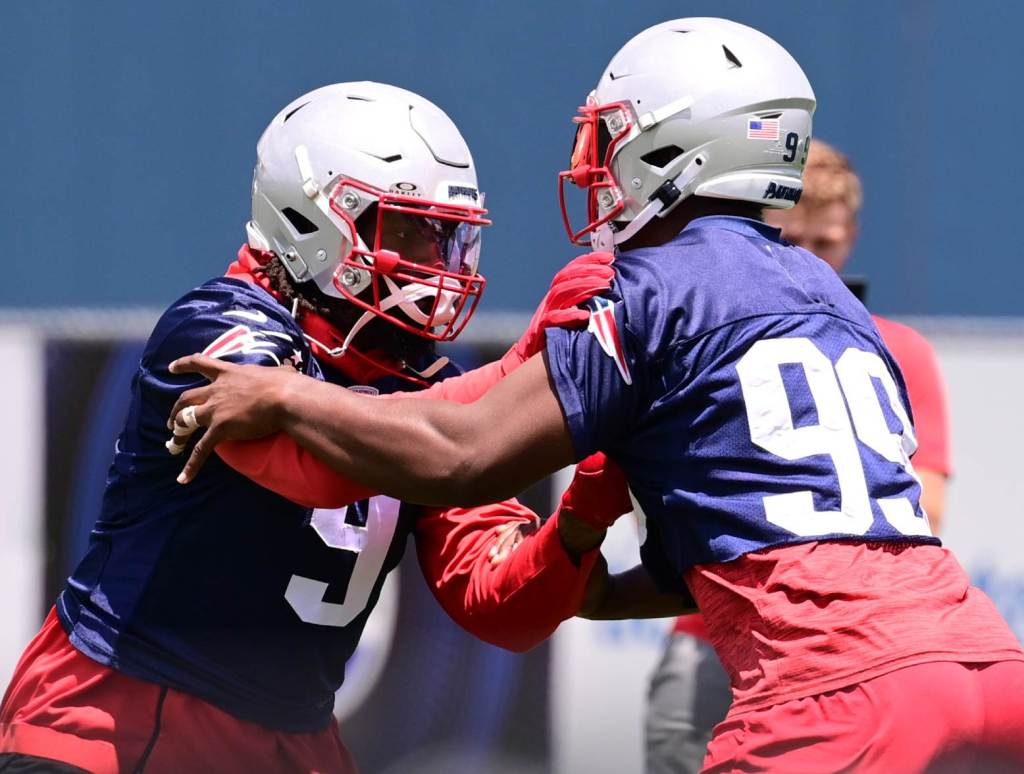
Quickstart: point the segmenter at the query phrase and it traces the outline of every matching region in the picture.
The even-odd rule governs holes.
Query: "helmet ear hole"
[[[372,202],[356,219],[355,223],[357,233],[368,249],[372,250],[375,248],[378,214],[378,206],[377,202]]]
[[[667,145],[647,153],[640,157],[641,161],[651,166],[659,169],[663,169],[669,165],[674,160],[686,152],[682,149],[675,145]]]
[[[319,230],[315,224],[299,212],[291,207],[285,207],[281,212],[298,234],[302,235],[306,235],[314,233]]]
[[[597,159],[599,164],[604,164],[608,149],[613,139],[611,133],[606,125],[605,121],[599,121],[597,129]]]

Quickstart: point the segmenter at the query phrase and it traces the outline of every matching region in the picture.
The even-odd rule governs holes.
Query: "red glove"
[[[559,513],[567,512],[580,521],[597,530],[604,530],[611,526],[620,516],[634,509],[628,493],[628,484],[620,467],[600,451],[579,462],[573,481],[562,497]]]
[[[614,255],[609,252],[594,252],[577,257],[556,273],[546,294],[531,319],[526,331],[501,360],[503,376],[507,374],[545,347],[544,330],[550,327],[578,328],[588,323],[590,312],[577,306],[610,288],[614,273],[612,266]]]

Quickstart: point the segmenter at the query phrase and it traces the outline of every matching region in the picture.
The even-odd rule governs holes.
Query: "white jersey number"
[[[304,622],[328,626],[343,627],[351,623],[367,606],[371,592],[378,579],[398,524],[400,501],[386,496],[375,496],[369,500],[366,527],[349,524],[345,521],[347,508],[314,510],[310,524],[325,544],[336,550],[353,552],[358,555],[347,587],[344,603],[331,603],[323,600],[329,583],[298,575],[292,575],[284,597]]]
[[[763,497],[767,520],[801,537],[830,533],[865,534],[873,523],[871,503],[857,439],[886,459],[899,464],[917,481],[909,457],[918,446],[906,411],[899,398],[897,387],[883,360],[875,353],[848,348],[834,365],[808,338],[783,338],[758,341],[738,362],[737,370],[746,408],[752,441],[765,450],[790,461],[820,454],[830,455],[839,483],[840,505],[839,511],[816,511],[811,492],[807,490]],[[803,368],[818,417],[817,425],[795,427],[780,368],[787,363]],[[909,535],[931,535],[926,518],[916,515],[915,504],[906,496],[876,500],[887,521],[899,532]],[[882,386],[891,409],[903,426],[902,434],[890,433],[874,384],[875,380]]]

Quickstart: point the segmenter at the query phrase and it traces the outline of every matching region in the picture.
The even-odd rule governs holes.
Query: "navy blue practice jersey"
[[[164,313],[151,335],[133,381],[126,425],[117,442],[100,515],[92,532],[88,550],[58,600],[57,611],[73,645],[87,655],[126,674],[194,694],[246,720],[287,731],[318,730],[328,725],[336,691],[387,573],[399,562],[416,513],[392,498],[380,496],[339,509],[305,509],[243,477],[213,454],[194,482],[182,487],[174,481],[185,459],[170,455],[163,444],[170,436],[165,422],[180,392],[206,382],[195,374],[171,375],[166,367],[176,358],[201,351],[236,362],[269,365],[289,364],[311,377],[351,386],[340,373],[319,367],[293,317],[266,290],[236,278],[218,278],[185,295]],[[391,377],[371,385],[383,393],[405,388],[403,381]],[[449,366],[437,378],[453,375]]]
[[[868,313],[824,261],[782,240],[777,229],[743,218],[715,216],[697,219],[666,245],[623,252],[615,259],[616,279],[610,292],[593,300],[589,329],[547,331],[548,365],[579,458],[601,449],[622,465],[646,528],[642,560],[664,587],[678,587],[685,570],[697,564],[729,561],[752,551],[791,543],[829,539],[934,542],[919,503],[920,487],[909,460],[916,446],[904,381]]]

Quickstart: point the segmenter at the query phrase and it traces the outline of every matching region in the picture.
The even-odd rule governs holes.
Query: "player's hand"
[[[492,565],[500,564],[515,550],[523,543],[527,536],[536,532],[539,527],[539,518],[532,522],[524,522],[512,521],[494,528],[495,542],[489,551],[489,560]]]
[[[573,481],[562,497],[559,509],[559,517],[567,516],[596,530],[603,531],[609,527],[621,516],[633,510],[625,476],[621,468],[599,451],[578,463]]]
[[[609,252],[594,252],[576,258],[556,273],[546,294],[531,319],[526,331],[502,359],[503,370],[506,374],[544,348],[545,344],[545,330],[550,327],[577,328],[587,324],[590,314],[588,310],[578,307],[585,301],[608,290],[615,275],[612,265],[615,256]]]
[[[182,358],[170,364],[171,374],[198,373],[210,380],[211,384],[182,392],[172,409],[168,424],[174,435],[166,445],[171,454],[181,454],[196,429],[205,426],[206,432],[198,439],[177,481],[183,484],[192,481],[217,444],[227,440],[245,440],[265,436],[279,429],[283,390],[282,386],[301,376],[293,367],[270,368],[252,365],[239,365],[197,354]]]

